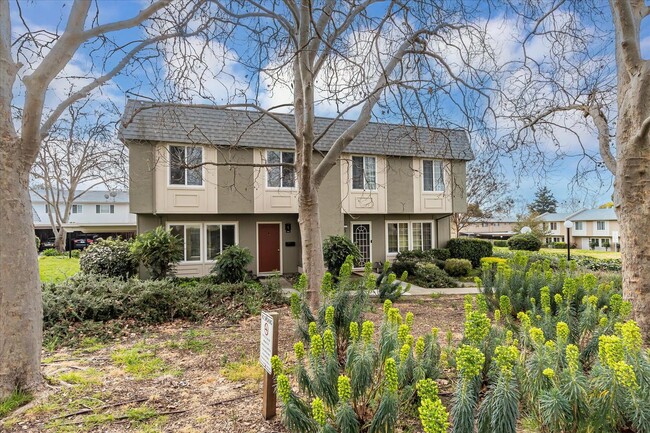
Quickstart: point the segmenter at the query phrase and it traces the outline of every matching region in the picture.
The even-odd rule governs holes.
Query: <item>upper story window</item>
[[[551,222],[550,225],[550,229],[553,230],[557,230],[557,222]]]
[[[596,229],[599,230],[603,230],[607,229],[604,227],[606,226],[605,221],[597,221],[596,224]]]
[[[441,160],[422,160],[423,186],[423,191],[428,192],[444,192],[445,188],[444,181],[443,164]]]
[[[77,214],[82,213],[83,209],[82,205],[74,204],[72,206],[72,212],[73,214]]]
[[[276,188],[294,188],[296,181],[295,167],[279,166],[267,168],[267,187]],[[267,164],[295,164],[295,153],[290,151],[277,151],[269,150],[267,153]]]
[[[376,180],[376,158],[369,156],[352,156],[352,189],[357,190],[370,190],[372,191],[377,189]]]
[[[99,214],[114,214],[114,205],[112,204],[102,204],[100,205],[96,205],[96,213]]]
[[[203,148],[196,146],[169,146],[170,159],[169,170],[169,179],[170,185],[176,185],[199,186],[203,185],[202,174],[202,167],[192,167],[203,163]]]
[[[574,228],[576,230],[583,230],[583,222],[581,221],[577,221],[576,223],[575,221]]]

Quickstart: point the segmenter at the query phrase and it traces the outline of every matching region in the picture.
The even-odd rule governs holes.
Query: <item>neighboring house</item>
[[[477,218],[471,222],[468,226],[464,227],[460,232],[461,236],[495,239],[508,239],[516,234],[514,228],[517,223],[517,218],[510,216],[501,216],[503,217],[483,218]]]
[[[620,244],[619,231],[619,226],[614,208],[599,209],[585,209],[569,214],[548,213],[540,215],[539,219],[544,220],[545,228],[551,232],[546,239],[547,243],[558,242],[565,242],[566,234],[567,231],[564,225],[564,221],[573,221],[573,226],[570,232],[570,243],[575,244],[578,249],[590,249],[592,240],[596,246],[595,249],[600,250],[610,249],[615,250],[617,244]]]
[[[254,257],[251,270],[257,274],[297,272],[301,270],[301,238],[298,222],[298,196],[295,172],[291,167],[253,167],[265,163],[294,163],[294,139],[281,124],[256,112],[146,103],[130,100],[125,110],[119,138],[130,148],[130,211],[137,214],[138,233],[163,225],[184,239],[184,258],[177,268],[178,275],[195,276],[209,273],[218,254],[228,245],[238,244],[249,249]],[[429,129],[371,122],[347,148],[335,167],[327,175],[319,191],[319,202],[322,236],[345,234],[359,246],[364,260],[373,262],[390,260],[403,250],[443,247],[451,236],[451,213],[466,211],[465,184],[466,178],[465,163],[473,157],[467,134],[463,130]],[[335,138],[351,125],[352,121],[338,120],[327,129],[333,119],[315,118],[316,135],[326,132],[317,144],[313,159],[316,165]],[[278,114],[288,126],[296,123],[292,114]]]
[[[67,233],[75,233],[96,234],[101,236],[120,235],[130,238],[136,231],[136,216],[129,212],[129,192],[117,191],[90,190],[73,202],[67,223],[62,224]],[[49,205],[36,193],[30,191],[32,203],[34,226],[37,236],[42,240],[54,236],[49,216]]]
[[[542,229],[546,232],[546,236],[545,240],[547,244],[558,242],[565,242],[566,234],[566,229],[564,226],[564,222],[568,220],[575,213],[548,213],[541,214],[537,219],[543,222]]]

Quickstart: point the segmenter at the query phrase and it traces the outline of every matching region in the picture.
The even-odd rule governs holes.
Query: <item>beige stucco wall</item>
[[[352,190],[352,156],[365,156],[361,154],[343,154],[339,160],[340,165],[341,187],[340,192],[342,212],[358,214],[374,214],[378,213],[382,214],[387,212],[387,166],[385,158],[377,155],[369,155],[376,158],[376,190],[372,191],[360,190]]]
[[[344,215],[341,211],[341,201],[340,196],[341,186],[340,165],[338,162],[328,173],[324,179],[318,191],[321,228],[322,237],[324,239],[332,235],[340,235],[344,233]],[[313,163],[316,164],[322,160],[322,155],[314,153],[313,158]]]
[[[154,183],[155,159],[154,152],[154,145],[149,142],[131,142],[129,145],[129,196],[130,212],[135,213],[154,213],[154,198],[155,194]]]
[[[414,195],[414,213],[419,214],[448,213],[452,213],[452,199],[451,192],[454,179],[452,175],[452,164],[448,161],[443,162],[445,192],[431,191],[423,191],[422,164],[423,158],[413,158],[413,164],[414,170],[412,178],[413,191]]]
[[[386,157],[387,171],[387,212],[392,213],[414,213],[414,182],[408,181],[414,177],[413,157]]]
[[[169,157],[168,144],[156,146],[155,188],[155,205],[156,213],[175,213],[179,214],[192,213],[217,213],[217,167],[208,165],[203,167],[203,184],[199,186],[169,185]],[[203,146],[203,162],[218,161],[216,148]]]
[[[466,188],[467,173],[466,172],[466,161],[452,161],[450,165],[451,169],[450,175],[451,179],[452,208],[454,213],[463,213],[467,211]]]

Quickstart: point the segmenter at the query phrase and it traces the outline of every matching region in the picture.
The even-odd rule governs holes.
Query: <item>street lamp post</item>
[[[569,262],[571,260],[570,251],[570,230],[573,226],[573,225],[572,221],[566,221],[565,220],[564,225],[567,231],[566,244],[567,242],[567,258]]]

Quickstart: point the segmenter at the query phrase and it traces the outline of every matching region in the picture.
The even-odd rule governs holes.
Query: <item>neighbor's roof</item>
[[[152,103],[135,100],[128,100],[120,129],[120,138],[126,143],[133,141],[151,141],[230,146],[294,149],[293,137],[280,123],[269,117],[253,111],[219,109],[202,106]],[[351,153],[404,156],[422,156],[447,159],[472,160],[473,155],[467,133],[460,129],[433,129],[393,124],[371,122],[347,147],[345,151]],[[341,119],[336,121],[316,145],[316,150],[325,151],[331,147],[335,138],[340,136],[354,121]],[[318,117],[314,120],[316,137],[326,129],[334,119]],[[296,124],[293,114],[277,114],[284,123],[292,127]]]
[[[75,204],[100,204],[129,203],[129,195],[128,191],[118,191],[96,190],[89,190],[73,202]],[[37,202],[44,203],[44,200],[31,190],[30,192],[32,202]],[[65,193],[63,197],[64,200],[67,195]],[[45,195],[45,193],[41,191],[41,195]]]
[[[547,212],[537,217],[538,220],[548,222],[561,222],[566,221],[567,217],[569,217],[573,215],[572,213],[549,213]]]
[[[609,220],[613,221],[618,219],[617,218],[614,208],[607,208],[601,209],[591,209],[580,211],[570,217],[571,221],[600,221]]]

